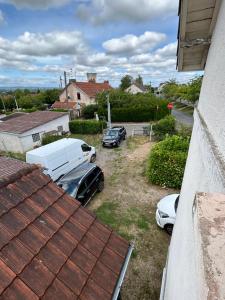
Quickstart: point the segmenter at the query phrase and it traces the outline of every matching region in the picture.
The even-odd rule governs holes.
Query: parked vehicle
[[[118,147],[123,139],[124,141],[126,137],[126,129],[123,127],[111,127],[113,128],[109,129],[103,137],[102,144],[103,147]]]
[[[61,187],[70,195],[74,198],[81,202],[82,206],[86,206],[95,194],[97,192],[101,192],[104,187],[104,175],[101,169],[97,166],[93,164],[89,163],[85,163],[78,167],[79,168],[74,169],[64,176],[56,183]]]
[[[94,147],[90,146],[83,141],[78,139],[69,138],[65,138],[49,144],[27,152],[26,155],[26,162],[34,164],[40,164],[44,169],[44,173],[48,175],[55,181],[61,176],[66,174],[81,164],[85,162],[94,162],[96,158],[96,151]]]
[[[161,199],[157,205],[156,216],[156,221],[159,227],[163,228],[170,234],[172,234],[174,224],[175,224],[176,217],[176,213],[179,201],[179,194],[171,194]]]

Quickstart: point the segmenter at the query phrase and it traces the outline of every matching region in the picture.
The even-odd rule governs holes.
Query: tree
[[[140,86],[142,87],[143,85],[143,77],[142,79],[141,75],[137,75],[139,76],[135,79],[135,83]]]
[[[162,91],[163,95],[167,97],[168,98],[173,98],[171,99],[175,98],[176,100],[178,89],[178,84],[175,79],[172,79],[168,81],[164,84]]]
[[[133,78],[129,75],[125,75],[121,80],[120,89],[124,91],[124,90],[128,88],[132,83]]]
[[[190,101],[194,103],[199,99],[200,92],[202,83],[203,76],[200,76],[196,77],[189,82],[187,86],[186,96],[185,98]]]

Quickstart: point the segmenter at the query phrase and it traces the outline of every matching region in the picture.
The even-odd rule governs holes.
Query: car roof
[[[93,169],[97,168],[96,167],[96,165],[92,163],[84,163],[70,171],[69,173],[65,175],[61,178],[59,179],[58,183],[69,182],[67,181],[75,180],[75,179],[79,181],[82,178]]]
[[[125,127],[121,126],[113,126],[112,129],[123,129]]]

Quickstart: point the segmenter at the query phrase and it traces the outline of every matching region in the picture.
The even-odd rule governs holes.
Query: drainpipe
[[[118,297],[122,286],[123,282],[128,266],[131,256],[132,252],[134,248],[134,244],[130,244],[127,254],[124,264],[120,273],[120,276],[117,282],[117,284],[114,291],[112,298],[112,300],[117,300]]]

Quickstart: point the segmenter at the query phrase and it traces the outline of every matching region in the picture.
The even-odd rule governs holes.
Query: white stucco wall
[[[23,153],[34,148],[34,146],[41,145],[41,140],[36,142],[33,142],[32,134],[38,133],[40,134],[40,138],[42,138],[42,135],[46,133],[54,130],[58,130],[58,126],[63,126],[63,131],[69,131],[69,117],[68,115],[64,115],[64,116],[42,125],[37,127],[22,134],[14,135],[16,134],[6,133],[0,133],[0,150],[1,150],[5,151],[7,147],[7,151],[18,152]]]
[[[194,121],[194,125],[189,154],[184,177],[176,222],[170,246],[165,282],[164,299],[169,300],[202,300],[202,294],[204,281],[201,272],[202,262],[198,255],[198,240],[194,239],[196,228],[193,220],[194,218],[193,208],[195,192],[212,192],[225,193],[225,1],[222,2],[217,22],[214,32],[205,70],[205,72],[198,108],[195,112]]]
[[[67,89],[68,93],[69,98],[70,96],[69,102],[78,102],[86,105],[93,104],[95,103],[95,99],[90,97],[77,87],[76,87],[75,83],[71,83],[68,87]],[[64,90],[60,96],[60,100],[61,102],[65,102],[66,100],[66,91]],[[79,100],[78,101],[77,94],[78,93],[80,93],[81,99]]]

